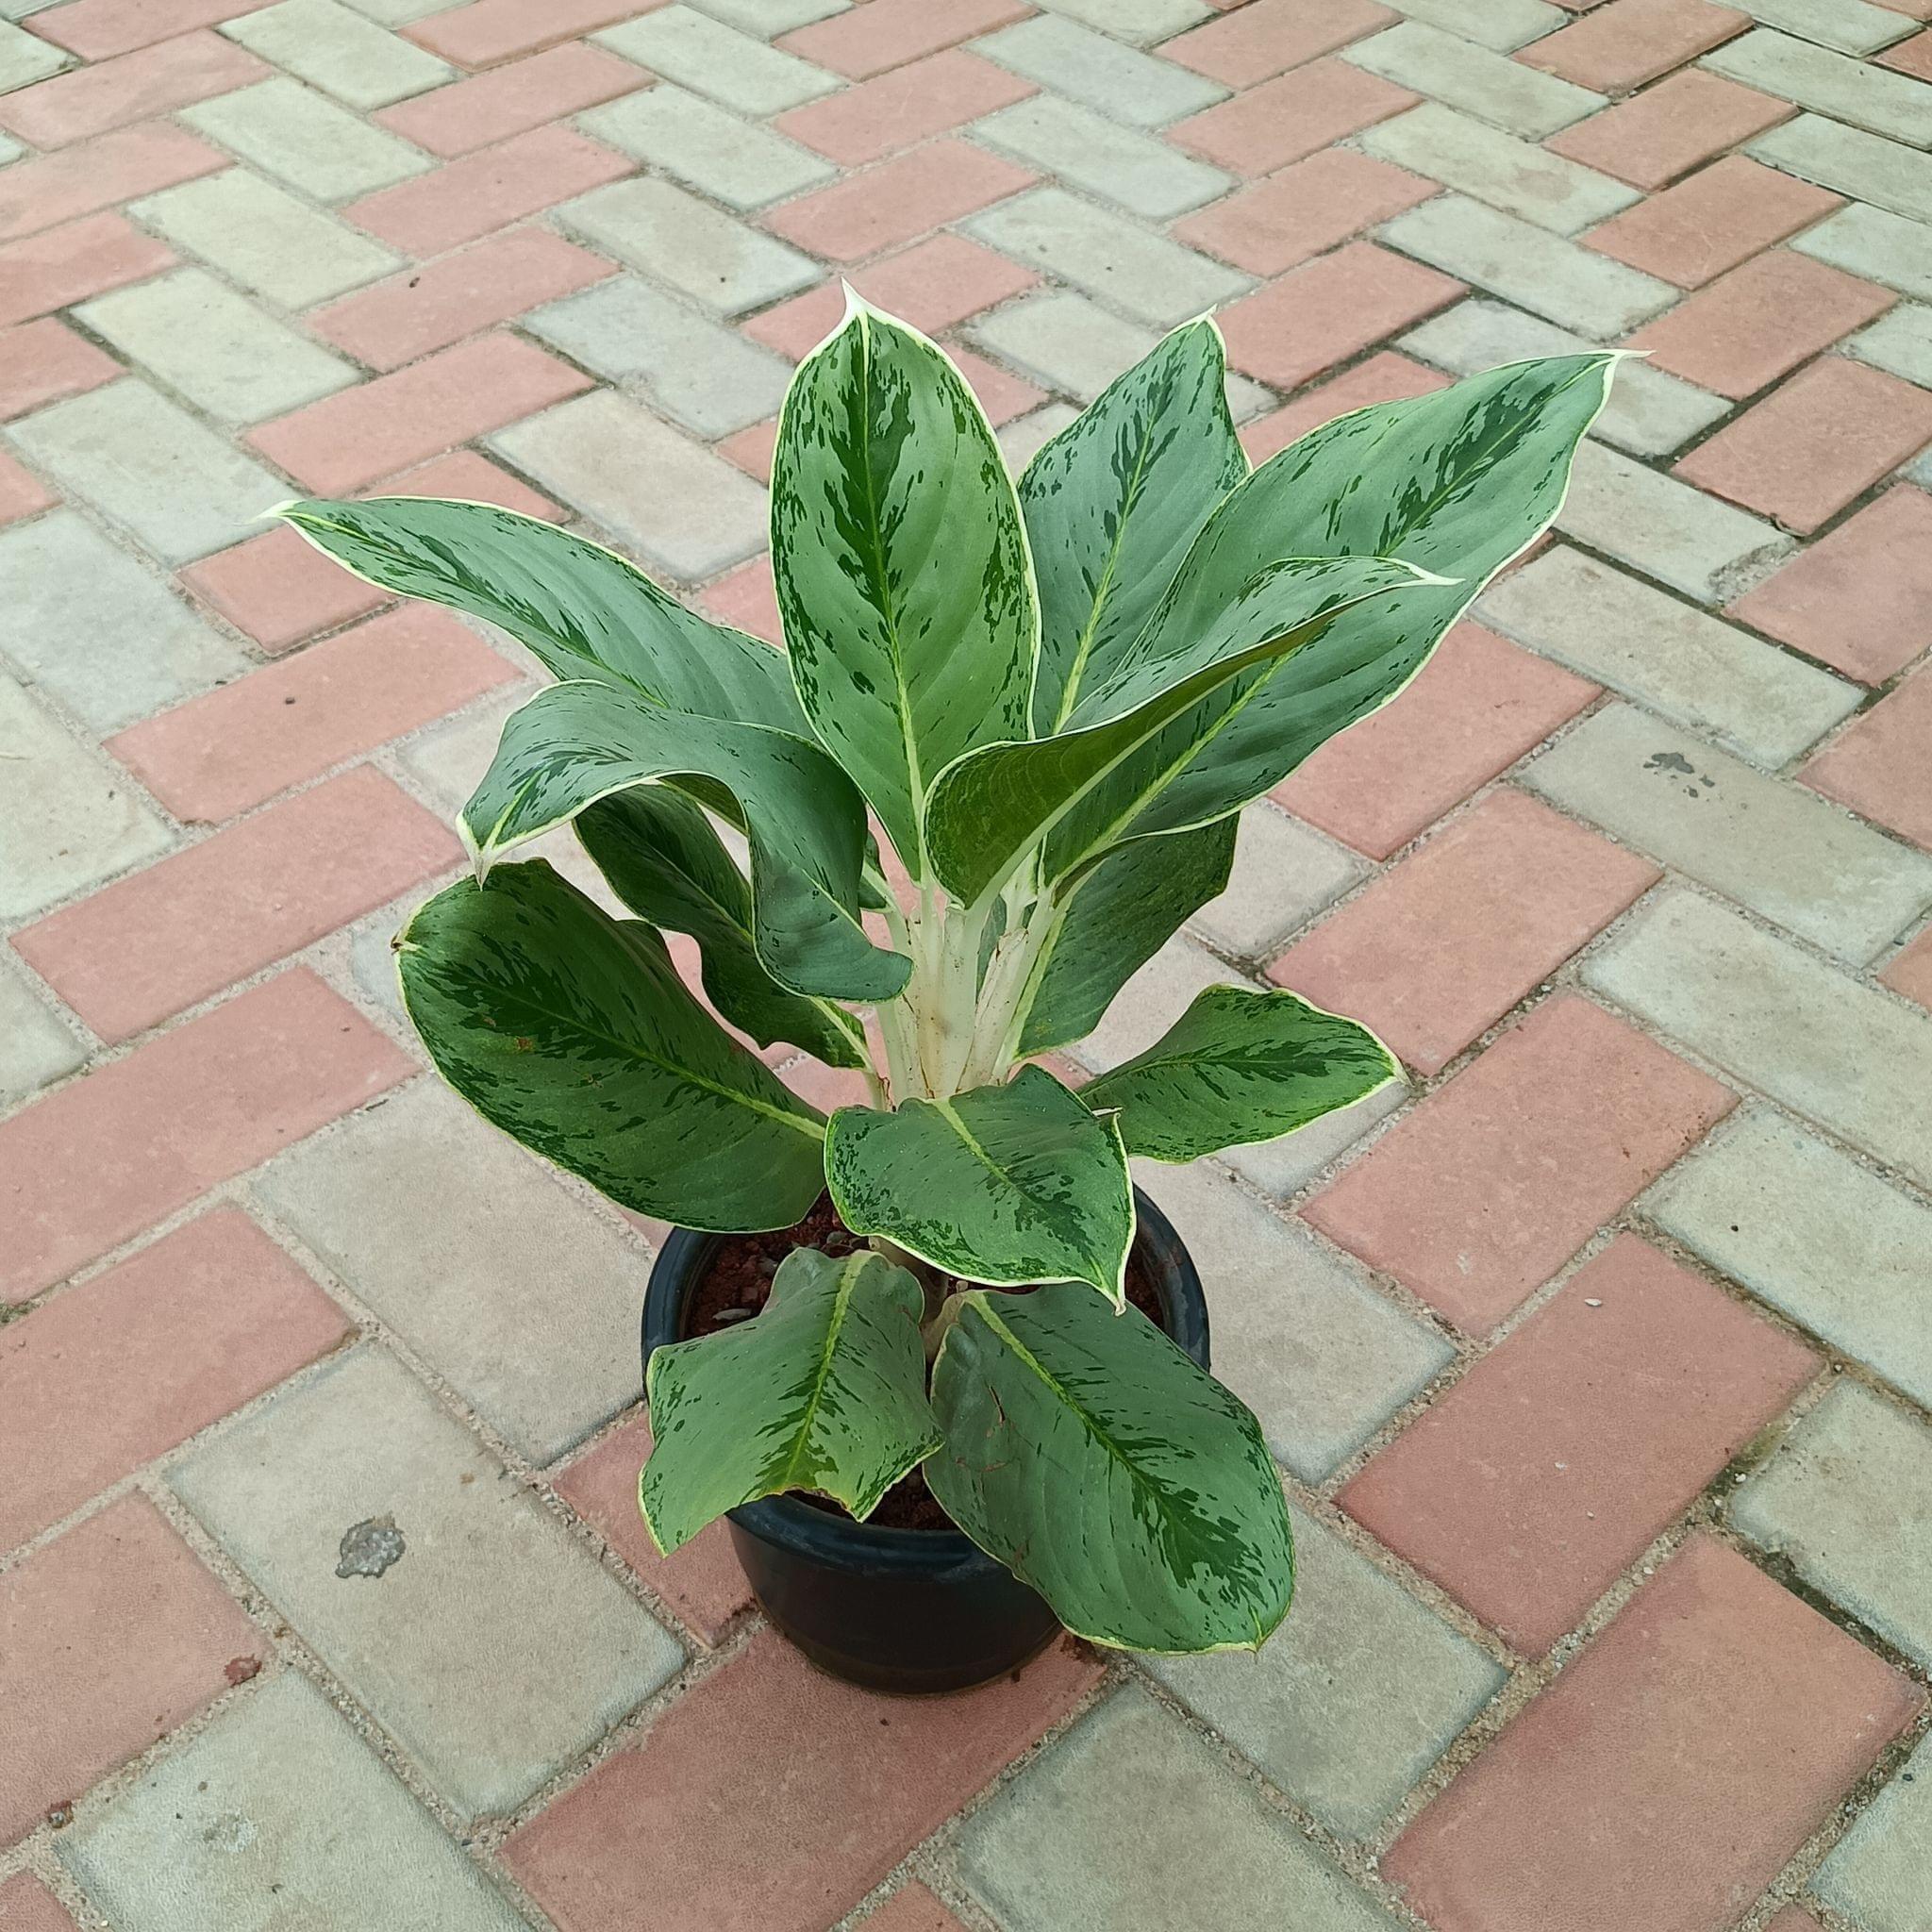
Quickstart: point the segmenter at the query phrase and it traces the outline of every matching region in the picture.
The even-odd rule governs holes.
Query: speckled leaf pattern
[[[892,1113],[854,1107],[837,1110],[828,1128],[825,1162],[831,1196],[847,1226],[857,1233],[883,1235],[907,1252],[964,1279],[1002,1286],[1069,1280],[1090,1285],[1119,1306],[1124,1299],[1124,1264],[1136,1226],[1131,1187],[1118,1131],[1110,1121],[1099,1121],[1042,1068],[1026,1066],[1007,1086],[974,1089],[944,1101],[907,1100]]]
[[[362,578],[383,589],[445,605],[496,625],[530,649],[555,676],[565,679],[605,678],[631,685],[670,709],[804,731],[804,722],[783,654],[735,629],[709,621],[684,608],[622,557],[546,523],[484,503],[378,496],[360,502],[310,500],[289,504],[278,512],[315,546]]]
[[[1161,838],[1134,841],[1109,855],[1073,886],[1059,926],[1044,951],[1020,1038],[1020,1052],[1030,1056],[1079,1040],[1096,1026],[1119,991],[1192,913],[1226,888],[1240,823],[1232,816],[1200,828]]]
[[[588,807],[574,822],[579,841],[623,904],[652,924],[689,935],[700,945],[704,991],[716,1010],[764,1046],[786,1040],[830,1064],[855,1068],[865,1064],[862,1029],[857,1018],[833,1003],[789,992],[771,977],[757,957],[753,932],[751,887],[699,805],[663,785],[646,785],[614,794]]]
[[[654,1444],[640,1481],[640,1507],[656,1544],[667,1556],[732,1507],[767,1496],[801,1490],[828,1494],[863,1521],[891,1486],[939,1445],[940,1434],[926,1397],[922,1288],[909,1273],[867,1251],[837,1259],[810,1249],[796,1249],[778,1266],[765,1309],[737,1326],[652,1352],[646,1383]]]
[[[1514,364],[1424,396],[1361,409],[1317,428],[1262,466],[1224,502],[1190,556],[1181,578],[1199,587],[1169,612],[1185,638],[1220,586],[1272,556],[1394,556],[1436,575],[1438,582],[1362,604],[1328,626],[1310,647],[1220,685],[1178,715],[1056,825],[1046,850],[1046,875],[1061,877],[1123,838],[1206,824],[1268,791],[1326,740],[1396,696],[1491,577],[1547,528],[1560,508],[1575,449],[1604,402],[1614,354],[1599,353]],[[1154,625],[1136,648],[1162,649]]]
[[[1106,679],[1116,653],[1142,628],[1214,508],[1249,472],[1226,405],[1224,354],[1215,324],[1205,317],[1175,330],[1034,455],[1018,486],[1039,587],[1041,645],[1033,705],[1035,731],[1043,738],[1063,726],[1089,682]]]
[[[799,367],[782,410],[772,480],[772,546],[775,587],[799,697],[820,738],[860,788],[910,872],[924,874],[921,808],[934,777],[957,755],[981,743],[1027,736],[1039,619],[1021,512],[1002,456],[976,398],[940,348],[913,330],[855,301],[843,325]]]
[[[812,1207],[823,1188],[824,1120],[722,1028],[682,985],[658,935],[644,923],[614,921],[541,860],[499,867],[486,887],[467,878],[442,891],[416,911],[396,940],[404,1004],[439,1071],[483,1116],[533,1150],[587,1179],[625,1208],[698,1229],[746,1230],[789,1227]]]
[[[1070,1629],[1097,1643],[1167,1654],[1258,1647],[1286,1616],[1295,1581],[1291,1534],[1279,1478],[1253,1415],[1135,1308],[1118,1315],[1077,1289],[1049,1286],[1027,1295],[966,1292],[935,1364],[931,1395],[944,1444],[924,1465],[930,1489],[950,1516],[974,1541],[1038,1591]]]
[[[1092,1082],[1080,1096],[1093,1109],[1115,1109],[1129,1156],[1186,1163],[1231,1146],[1278,1138],[1365,1097],[1401,1076],[1395,1058],[1369,1029],[1285,991],[1262,991],[1228,985],[1205,990],[1158,1043]]]
[[[1216,570],[1212,588],[1201,586],[1192,562],[1214,534],[1212,522],[1145,631],[1118,656],[1111,675],[1083,697],[1073,727],[1049,740],[991,745],[964,756],[940,775],[930,801],[926,831],[935,872],[950,892],[971,904],[1000,884],[1029,848],[1097,790],[1110,791],[1138,752],[1242,671],[1306,647],[1343,612],[1366,601],[1412,594],[1429,580],[1403,561],[1372,557],[1266,558],[1265,550]]]
[[[502,851],[571,819],[596,800],[652,780],[690,774],[725,789],[742,811],[751,855],[754,941],[759,960],[781,986],[812,996],[858,999],[890,997],[903,987],[910,966],[904,957],[872,945],[858,920],[858,888],[866,831],[861,800],[848,779],[816,743],[768,727],[672,712],[617,686],[578,680],[541,691],[507,720],[494,760],[463,809],[462,827],[483,874]]]

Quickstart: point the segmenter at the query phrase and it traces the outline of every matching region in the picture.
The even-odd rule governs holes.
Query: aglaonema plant
[[[1178,328],[1037,453],[1015,487],[974,395],[934,342],[854,299],[843,324],[799,367],[782,411],[773,474],[771,540],[784,651],[693,613],[606,548],[492,506],[402,498],[291,504],[282,513],[322,549],[374,583],[485,618],[525,643],[559,680],[515,711],[461,821],[475,873],[422,906],[396,940],[406,1006],[441,1074],[490,1121],[629,1208],[703,1231],[785,1229],[822,1195],[871,1247],[842,1258],[794,1250],[754,1320],[655,1353],[648,1386],[656,1445],[640,1484],[646,1523],[667,1552],[732,1507],[794,1489],[823,1492],[861,1519],[915,1465],[950,1518],[1091,1640],[1164,1653],[1258,1645],[1288,1610],[1294,1567],[1281,1484],[1254,1417],[1124,1299],[1136,1220],[1128,1157],[1177,1163],[1294,1131],[1397,1076],[1371,1032],[1286,992],[1221,986],[1201,995],[1156,1045],[1075,1091],[1036,1061],[1091,1031],[1126,979],[1228,879],[1239,809],[1403,688],[1486,581],[1550,525],[1615,358],[1594,353],[1522,363],[1327,423],[1252,472],[1227,412],[1221,338],[1208,319]],[[865,1073],[871,1103],[823,1114],[774,1076],[746,1040]],[[632,916],[614,919],[543,862],[504,862],[517,846],[567,822]],[[664,930],[697,942],[704,1002],[673,967]]]

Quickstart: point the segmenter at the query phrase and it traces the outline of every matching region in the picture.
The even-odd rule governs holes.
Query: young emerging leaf
[[[766,1307],[751,1321],[712,1335],[656,1349],[648,1359],[647,1391],[654,1447],[641,1477],[640,1501],[645,1524],[659,1550],[668,1556],[728,1509],[766,1496],[802,1489],[832,1496],[858,1520],[867,1519],[887,1491],[939,1444],[939,1432],[925,1395],[925,1357],[919,1329],[924,1296],[914,1277],[869,1251],[839,1258],[796,1248],[777,1269]]]
[[[772,547],[775,587],[799,696],[819,737],[871,803],[906,866],[920,876],[926,871],[921,820],[926,791],[942,766],[971,746],[1027,735],[1038,632],[1036,599],[1019,508],[998,444],[972,391],[935,343],[856,300],[843,324],[798,368],[781,414],[772,482]]]
[[[1069,1280],[1091,1285],[1119,1307],[1124,1303],[1124,1266],[1136,1224],[1131,1187],[1118,1131],[1112,1122],[1098,1119],[1043,1069],[1028,1065],[1005,1086],[983,1088],[936,1101],[908,1100],[891,1113],[847,1107],[832,1115],[824,1160],[831,1196],[848,1229],[884,1236],[902,1249],[963,1279],[1007,1285]]]
[[[527,646],[558,679],[602,678],[629,685],[669,709],[803,732],[806,728],[783,654],[685,608],[623,558],[553,525],[486,503],[379,496],[358,502],[311,500],[285,504],[278,512],[318,549],[379,588],[449,606],[498,625]]]
[[[867,1063],[863,1031],[856,1018],[832,1002],[791,993],[773,979],[756,955],[750,886],[698,805],[663,785],[645,785],[597,801],[578,815],[575,826],[581,844],[623,903],[652,924],[687,934],[701,947],[704,990],[715,1009],[763,1045],[787,1040],[831,1065],[859,1068]]]
[[[535,1151],[589,1180],[624,1207],[687,1226],[738,1231],[789,1227],[808,1211],[823,1191],[823,1119],[713,1021],[683,987],[656,931],[638,922],[615,922],[541,861],[499,867],[486,888],[465,879],[441,892],[415,912],[396,941],[405,1006],[440,1072],[484,1116]]]
[[[602,798],[656,779],[693,774],[723,788],[741,809],[751,848],[754,944],[768,973],[784,987],[804,994],[858,999],[890,997],[904,986],[910,965],[904,957],[872,945],[859,922],[858,886],[866,836],[862,806],[851,783],[817,744],[767,727],[674,713],[617,686],[578,680],[541,691],[507,720],[495,758],[463,810],[462,827],[483,874],[500,852],[564,822]]]
[[[1217,985],[1203,991],[1160,1041],[1083,1088],[1081,1097],[1090,1108],[1115,1109],[1128,1154],[1170,1162],[1190,1162],[1233,1145],[1275,1139],[1365,1097],[1402,1076],[1393,1056],[1368,1028],[1320,1008],[1291,993]]]
[[[1095,1642],[1161,1654],[1258,1647],[1287,1614],[1294,1581],[1291,1534],[1279,1476],[1253,1415],[1136,1309],[1118,1316],[1077,1288],[1043,1288],[1024,1296],[966,1292],[934,1367],[932,1399],[944,1444],[924,1465],[928,1485],[950,1517],[979,1545],[1040,1592],[1069,1629]]]
[[[1137,635],[1173,580],[1191,544],[1223,497],[1248,475],[1248,462],[1226,407],[1224,355],[1215,324],[1205,317],[1174,331],[1036,453],[1018,487],[1039,587],[1041,643],[1032,708],[1036,736],[1048,737],[1064,726],[1086,687],[1108,676],[1119,651]]]

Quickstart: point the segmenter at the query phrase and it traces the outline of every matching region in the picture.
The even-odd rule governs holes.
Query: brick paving
[[[1932,1925],[1932,6],[1904,0],[0,0],[0,1927],[8,1932],[552,1927],[558,1932],[1926,1932]],[[1405,696],[1250,807],[1234,884],[1147,966],[1082,1053],[1094,1070],[1137,1052],[1198,987],[1234,977],[1297,987],[1381,1028],[1409,1082],[1289,1141],[1147,1176],[1203,1265],[1222,1373],[1259,1415],[1298,1521],[1299,1607],[1260,1658],[1102,1659],[1061,1646],[1008,1684],[926,1707],[834,1686],[765,1631],[719,1528],[662,1560],[637,1521],[636,1314],[658,1230],[500,1141],[434,1083],[398,1012],[385,946],[401,910],[459,863],[445,824],[533,670],[501,637],[369,590],[257,517],[291,492],[419,490],[500,501],[628,548],[704,608],[775,639],[762,491],[788,369],[838,317],[837,275],[948,342],[1020,461],[1174,322],[1219,308],[1244,442],[1258,461],[1327,415],[1581,342],[1635,345],[1550,541],[1491,589]]]

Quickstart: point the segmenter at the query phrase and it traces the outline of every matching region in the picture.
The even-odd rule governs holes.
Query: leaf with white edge
[[[1228,1147],[1287,1135],[1401,1078],[1400,1067],[1387,1047],[1364,1025],[1314,1006],[1288,991],[1269,991],[1226,985],[1206,989],[1156,1044],[1091,1083],[1080,1095],[1091,1108],[1116,1110],[1128,1155],[1184,1164]]]
[[[707,995],[720,1014],[763,1045],[788,1041],[829,1064],[850,1068],[866,1065],[862,1026],[856,1017],[833,1003],[790,992],[771,977],[756,955],[750,886],[699,805],[663,785],[644,785],[602,799],[580,812],[574,824],[580,843],[625,907],[654,925],[689,935],[700,947],[702,978]]]
[[[1249,465],[1226,406],[1224,357],[1219,330],[1205,317],[1174,330],[1035,454],[1018,484],[1038,585],[1041,613],[1041,651],[1033,702],[1034,730],[1043,738],[1063,727],[1089,682],[1106,678],[1116,653],[1138,634],[1174,578],[1196,536],[1221,500],[1247,475]]]
[[[695,1228],[736,1232],[789,1227],[808,1212],[823,1190],[824,1119],[724,1030],[682,985],[659,936],[643,923],[615,921],[541,861],[500,867],[486,887],[465,878],[419,907],[396,940],[404,1004],[440,1073],[484,1118],[636,1212]]]
[[[798,694],[818,736],[866,795],[908,870],[925,874],[920,813],[933,778],[955,757],[978,744],[1027,735],[1038,634],[1037,605],[1019,506],[1000,450],[975,396],[943,353],[922,335],[854,298],[844,323],[799,366],[782,408],[771,486],[773,569]]]
[[[617,554],[539,520],[488,504],[411,497],[377,497],[357,502],[311,500],[285,504],[277,512],[318,549],[378,588],[444,605],[492,623],[525,645],[559,679],[601,678],[627,684],[672,709],[802,732],[807,729],[784,656],[752,637],[691,612]]]
[[[1126,758],[1055,825],[1045,852],[1045,876],[1064,877],[1125,838],[1207,824],[1269,791],[1324,741],[1397,696],[1486,583],[1547,528],[1561,507],[1575,449],[1603,404],[1616,351],[1517,363],[1418,397],[1360,409],[1315,429],[1265,464],[1227,498],[1187,559],[1164,625],[1183,644],[1260,558],[1291,553],[1311,556],[1398,556],[1435,576],[1432,582],[1344,612],[1308,647],[1214,689]],[[1158,659],[1171,646],[1159,613],[1134,647]]]
[[[1045,1070],[1027,1065],[1006,1085],[971,1090],[941,1101],[908,1100],[891,1113],[853,1106],[837,1110],[828,1125],[825,1162],[830,1194],[846,1226],[858,1234],[884,1236],[900,1248],[963,1279],[1004,1286],[1071,1280],[1089,1285],[1118,1306],[1124,1306],[1124,1266],[1136,1227],[1131,1185],[1118,1131],[1112,1121],[1098,1119]]]
[[[640,1479],[640,1503],[647,1529],[667,1556],[731,1508],[774,1494],[808,1490],[832,1497],[863,1522],[888,1490],[939,1445],[939,1432],[926,1397],[923,1290],[911,1274],[869,1251],[839,1258],[801,1247],[780,1263],[764,1310],[741,1325],[652,1351],[646,1374],[653,1448]]]
[[[935,871],[950,893],[971,905],[1004,881],[1029,848],[1182,716],[1250,668],[1307,647],[1344,612],[1363,603],[1417,593],[1434,580],[1403,561],[1380,558],[1298,558],[1255,553],[1245,577],[1224,580],[1217,608],[1200,593],[1191,572],[1216,527],[1212,521],[1148,627],[1164,641],[1158,654],[1137,644],[1119,655],[1109,678],[1091,689],[1073,727],[1049,740],[992,744],[964,755],[939,775],[929,802],[925,830]],[[1171,607],[1186,614],[1186,625],[1167,615]]]
[[[972,1540],[1041,1594],[1066,1627],[1093,1642],[1174,1655],[1260,1646],[1287,1614],[1294,1585],[1293,1541],[1279,1477],[1253,1414],[1135,1308],[1117,1316],[1079,1289],[1047,1287],[1026,1295],[965,1292],[935,1364],[931,1395],[944,1444],[924,1466],[929,1487],[949,1516]]]
[[[1081,1039],[1097,1025],[1119,991],[1191,914],[1227,887],[1240,820],[1231,816],[1201,828],[1162,838],[1133,841],[1108,856],[1072,885],[1060,924],[1045,948],[1019,1040],[1020,1054],[1031,1056]]]
[[[484,876],[499,854],[572,818],[598,800],[652,780],[691,775],[728,793],[742,813],[751,855],[753,933],[758,957],[773,978],[790,991],[812,996],[863,1000],[891,997],[904,987],[911,963],[902,956],[874,945],[860,924],[858,895],[866,832],[862,803],[849,780],[816,743],[766,726],[675,713],[618,686],[579,680],[541,691],[508,719],[492,763],[463,809],[461,827]]]

